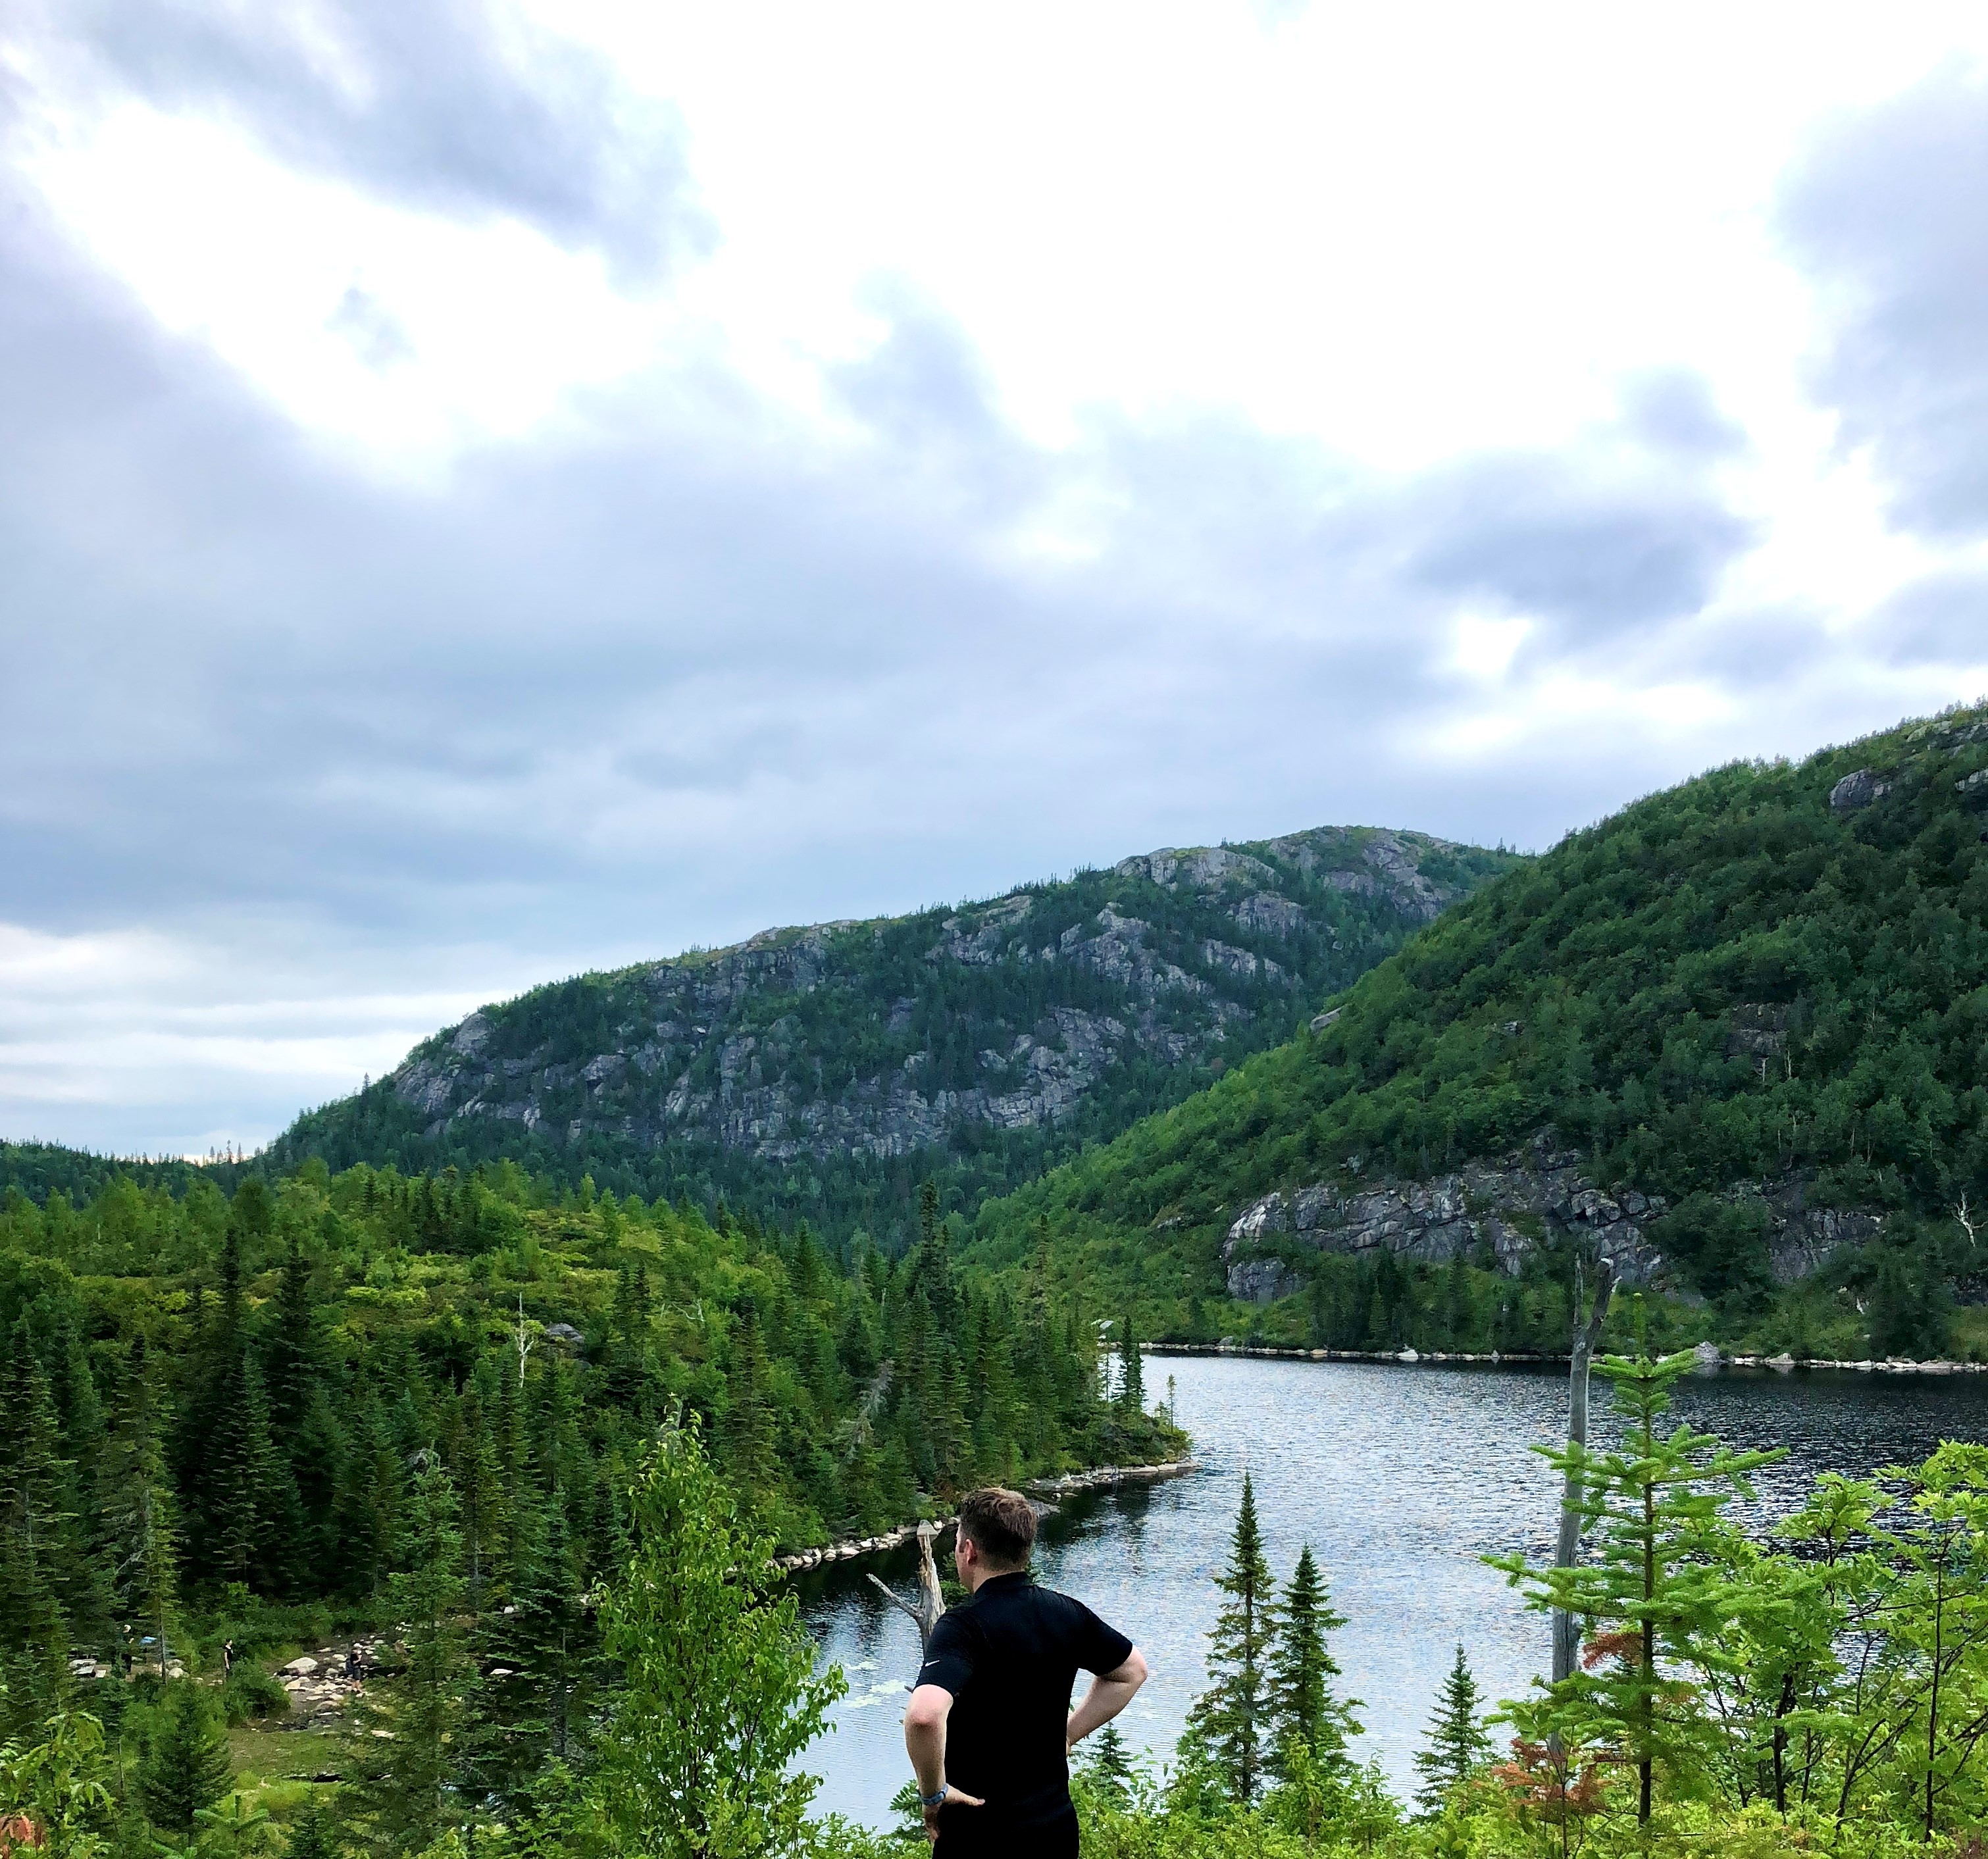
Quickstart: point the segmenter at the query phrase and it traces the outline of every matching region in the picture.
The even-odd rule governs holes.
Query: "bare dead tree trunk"
[[[922,1648],[928,1644],[931,1631],[945,1609],[933,1552],[934,1542],[943,1526],[928,1520],[918,1524],[916,1533],[920,1553],[918,1597],[915,1604],[901,1597],[872,1571],[866,1577],[893,1604],[909,1615],[918,1624]]]
[[[1569,1445],[1584,1448],[1588,1431],[1590,1369],[1593,1353],[1601,1332],[1615,1283],[1612,1265],[1606,1259],[1599,1261],[1593,1304],[1584,1319],[1582,1274],[1577,1269],[1570,1374]],[[1584,1490],[1582,1474],[1577,1466],[1567,1472],[1554,1566],[1570,1569],[1577,1563]],[[1554,1610],[1552,1678],[1556,1684],[1573,1675],[1578,1654],[1579,1624],[1571,1613]]]

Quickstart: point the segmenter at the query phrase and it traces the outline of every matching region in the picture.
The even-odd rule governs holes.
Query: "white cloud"
[[[908,907],[1156,845],[1360,819],[1536,845],[1648,788],[1734,754],[1797,752],[1976,691],[1981,543],[1895,520],[1900,459],[1968,483],[1967,407],[1902,407],[1885,384],[1915,292],[1969,302],[1937,215],[1912,219],[1905,294],[1846,323],[1843,290],[1887,262],[1859,188],[1912,191],[1915,98],[1933,95],[1952,146],[1976,146],[1966,56],[1988,46],[1978,8],[1314,7],[1267,26],[1253,6],[664,8],[360,0],[221,12],[176,0],[85,0],[15,15],[9,215],[0,221],[0,533],[13,576],[0,621],[0,857],[18,874],[1,895],[0,1127],[161,1150],[256,1139],[476,1000],[558,974],[800,920]]]

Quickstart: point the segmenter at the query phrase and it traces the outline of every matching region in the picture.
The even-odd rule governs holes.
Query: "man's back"
[[[918,1684],[938,1685],[953,1697],[946,1738],[946,1777],[955,1787],[984,1798],[986,1807],[948,1811],[942,1819],[942,1844],[948,1852],[1058,1824],[1070,1817],[1066,1732],[1073,1684],[1079,1669],[1100,1675],[1120,1668],[1132,1653],[1132,1643],[1078,1601],[1035,1585],[1023,1570],[986,1578],[970,1599],[943,1615],[934,1630]]]

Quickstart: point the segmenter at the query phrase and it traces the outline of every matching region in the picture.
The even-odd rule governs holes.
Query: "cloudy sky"
[[[1327,5],[672,5],[627,0],[15,0],[0,30],[0,1134],[156,1153],[257,1142],[477,1002],[546,979],[799,921],[915,907],[1154,847],[1357,821],[1537,848],[1638,794],[1729,757],[1801,752],[1988,689],[1988,19],[1979,6]]]

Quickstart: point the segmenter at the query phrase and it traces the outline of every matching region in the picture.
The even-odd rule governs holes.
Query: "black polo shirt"
[[[1036,1586],[1025,1570],[987,1579],[969,1599],[943,1614],[934,1627],[917,1683],[940,1686],[953,1695],[947,1727],[945,1778],[951,1785],[986,1800],[986,1807],[949,1807],[941,1810],[941,1853],[965,1855],[989,1840],[1007,1844],[1017,1834],[1067,1830],[1074,1851],[1075,1818],[1068,1790],[1067,1723],[1076,1672],[1106,1673],[1125,1663],[1133,1644],[1073,1598]]]

